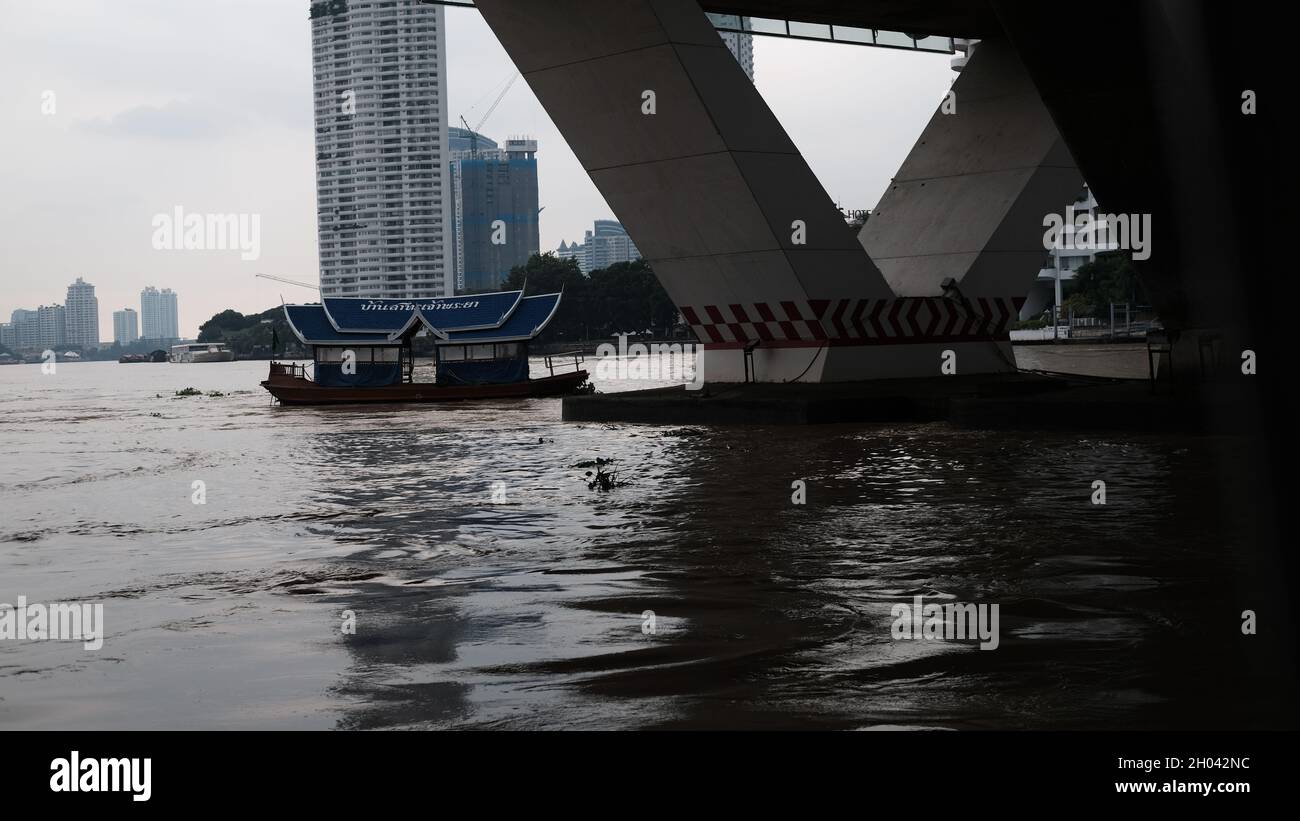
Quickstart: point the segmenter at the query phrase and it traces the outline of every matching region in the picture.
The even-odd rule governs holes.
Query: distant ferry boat
[[[311,366],[273,362],[263,387],[285,405],[350,404],[364,402],[433,402],[453,400],[551,396],[579,391],[588,378],[579,354],[571,354],[573,371],[555,373],[555,357],[547,357],[548,377],[530,379],[528,346],[554,316],[561,300],[559,293],[525,297],[521,291],[421,300],[326,298],[322,304],[284,306],[288,325],[303,345],[314,350]],[[435,381],[415,382],[412,340],[419,333],[434,337]]]
[[[169,361],[173,363],[202,363],[234,361],[235,357],[234,353],[228,349],[224,343],[191,343],[172,346]]]

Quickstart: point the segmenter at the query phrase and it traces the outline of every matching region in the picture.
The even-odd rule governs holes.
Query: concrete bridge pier
[[[994,37],[980,46],[955,85],[956,114],[936,100],[936,112],[860,235],[846,223],[768,106],[728,51],[696,0],[552,0],[481,0],[476,4],[702,343],[706,382],[744,381],[748,349],[751,378],[771,382],[820,382],[939,376],[954,357],[957,373],[1002,373],[1015,369],[1006,335],[1044,259],[1042,216],[1076,194],[1082,179],[1015,51]]]

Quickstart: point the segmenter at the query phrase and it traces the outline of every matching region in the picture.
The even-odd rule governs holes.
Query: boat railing
[[[567,361],[572,357],[572,364],[575,372],[580,370],[581,365],[585,360],[582,351],[571,351],[560,353],[545,355],[545,364],[551,376],[554,376],[556,372],[556,366],[563,368],[571,364]]]
[[[276,375],[282,375],[311,381],[312,377],[307,370],[312,366],[309,364],[303,364],[272,362],[271,367],[272,373]]]

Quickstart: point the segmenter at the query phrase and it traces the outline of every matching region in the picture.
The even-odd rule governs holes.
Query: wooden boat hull
[[[481,399],[499,399],[556,396],[572,393],[588,378],[586,370],[505,384],[441,386],[427,383],[408,383],[372,388],[328,387],[318,385],[305,378],[274,373],[260,384],[284,405],[321,405],[375,403],[439,402]]]

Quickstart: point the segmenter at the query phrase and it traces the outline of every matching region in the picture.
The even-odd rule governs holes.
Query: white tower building
[[[124,346],[132,344],[139,339],[138,313],[134,309],[126,308],[113,313],[114,333],[114,340],[116,344]]]
[[[178,308],[176,294],[169,289],[159,290],[150,285],[141,292],[141,335],[143,339],[158,340],[172,340],[179,339],[178,324]]]
[[[93,284],[85,283],[83,278],[78,277],[76,281],[68,287],[65,303],[65,343],[71,346],[86,348],[98,347],[100,343],[98,303]]]
[[[410,0],[324,0],[310,4],[313,63],[317,166],[318,237],[322,296],[421,298],[449,295],[452,291],[451,191],[445,180],[448,158],[446,96],[444,7]]]

